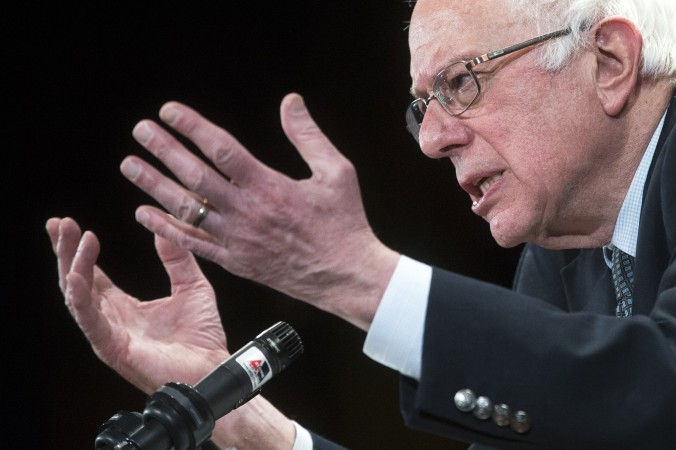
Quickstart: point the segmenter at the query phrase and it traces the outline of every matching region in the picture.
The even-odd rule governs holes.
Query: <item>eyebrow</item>
[[[430,76],[425,78],[433,80],[431,81],[433,82],[437,74],[443,70],[451,64],[455,62],[462,61],[469,61],[474,58],[478,55],[486,54],[486,52],[482,53],[481,54],[481,50],[475,49],[471,50],[467,50],[460,54],[456,53],[453,54],[444,58],[446,62]],[[427,91],[417,91],[413,85],[409,89],[409,93],[412,97],[417,98],[427,98]]]
[[[432,84],[438,74],[447,67],[455,62],[462,61],[469,61],[472,57],[471,55],[477,55],[479,52],[470,53],[472,52],[468,52],[461,55],[455,55],[444,59],[446,62],[442,65],[440,69],[436,70],[433,75],[424,78],[431,80]],[[415,89],[413,85],[409,89],[409,93],[412,97],[417,98],[427,98],[427,92],[421,90],[419,91]]]

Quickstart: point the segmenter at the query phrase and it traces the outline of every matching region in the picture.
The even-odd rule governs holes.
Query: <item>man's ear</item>
[[[608,115],[615,116],[620,114],[629,100],[631,94],[639,81],[641,64],[642,40],[641,34],[634,24],[624,18],[616,17],[610,17],[596,24],[594,28],[597,64],[595,76],[596,76],[597,95],[602,106]]]

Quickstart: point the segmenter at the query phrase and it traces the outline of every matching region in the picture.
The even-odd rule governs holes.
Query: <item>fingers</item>
[[[86,276],[78,272],[72,272],[67,275],[67,289],[65,293],[66,303],[71,314],[80,328],[95,350],[103,348],[111,343],[109,338],[111,334],[110,324],[106,319],[100,307],[100,296],[92,294],[92,284],[91,277]],[[107,358],[99,354],[105,362],[108,362]],[[93,268],[92,271],[100,272],[97,268]],[[104,279],[107,279],[104,274]]]
[[[56,218],[50,218],[46,223],[45,227],[51,242],[53,252],[56,254],[56,246],[58,241],[59,229],[59,225],[62,219]]]
[[[141,121],[134,129],[134,137],[173,172],[180,182],[175,182],[139,158],[131,156],[126,158],[121,165],[122,173],[135,184],[159,202],[171,215],[151,206],[140,206],[136,212],[136,220],[150,231],[238,274],[245,273],[257,277],[258,264],[248,262],[256,257],[246,246],[261,248],[250,243],[256,232],[260,239],[269,238],[272,246],[277,245],[277,230],[286,229],[288,220],[281,224],[289,216],[305,217],[305,210],[288,207],[291,213],[285,214],[286,205],[299,204],[300,209],[322,201],[323,195],[333,196],[356,210],[360,208],[359,188],[354,169],[350,162],[337,151],[310,116],[299,94],[290,94],[281,103],[281,118],[285,132],[312,170],[313,174],[310,184],[297,182],[259,162],[230,134],[210,122],[189,107],[176,102],[170,102],[161,107],[160,116],[162,120],[196,144],[221,172],[215,170],[188,150],[168,132],[152,121]],[[198,217],[203,198],[207,198],[212,208],[198,228],[192,226]],[[328,190],[322,190],[320,184],[330,185]],[[246,262],[240,264],[233,255]]]
[[[133,131],[134,138],[162,162],[177,177],[179,184],[139,158],[131,156],[124,159],[119,169],[129,180],[160,203],[172,215],[191,227],[185,227],[166,217],[157,220],[157,211],[148,207],[140,207],[136,219],[153,232],[175,241],[171,236],[182,235],[183,239],[192,238],[206,242],[210,239],[203,230],[222,234],[223,214],[233,214],[233,205],[241,204],[239,188],[269,179],[268,175],[287,178],[259,162],[230,134],[210,122],[189,107],[176,102],[169,102],[160,109],[160,118],[196,144],[221,172],[216,170],[207,162],[197,157],[161,126],[149,120],[140,121]],[[201,246],[197,251],[211,251]],[[152,219],[148,222],[144,221],[145,216]]]
[[[136,140],[162,162],[181,182],[188,190],[193,191],[203,198],[213,198],[226,196],[230,183],[206,163],[184,147],[177,139],[157,124],[148,120],[143,120],[136,125],[132,133]],[[162,177],[157,171],[150,173],[143,173],[149,166],[137,166],[131,163],[140,161],[126,159],[121,166],[122,173],[135,184],[137,179],[143,180],[147,178],[150,182],[158,180]],[[151,195],[148,184],[141,185],[137,184],[142,189]],[[160,186],[153,191],[157,193],[163,186]]]
[[[270,174],[271,169],[259,161],[231,135],[207,120],[194,110],[178,102],[168,102],[160,109],[160,117],[163,121],[195,143],[200,149],[230,181],[233,185],[244,186]],[[281,107],[282,126],[287,136],[314,172],[330,173],[336,169],[336,164],[351,164],[339,153],[313,120],[306,108],[300,95],[293,93],[284,98]],[[180,175],[178,171],[187,174],[196,167],[179,167],[189,162],[184,159],[174,166],[168,166],[188,188],[208,198],[218,196],[222,187],[214,185],[215,190],[208,190],[211,180],[207,177]],[[141,140],[142,128],[136,127],[134,136],[154,154],[161,152],[161,144],[152,145]],[[199,184],[200,178],[207,181]],[[163,162],[168,163],[165,155]]]
[[[182,197],[188,197],[187,191],[192,191],[202,198],[206,198],[217,207],[225,207],[229,202],[228,198],[235,186],[247,185],[251,180],[261,179],[262,173],[271,171],[250,154],[233,136],[215,125],[190,108],[177,102],[169,102],[160,109],[160,118],[177,131],[195,143],[206,157],[211,160],[221,173],[217,171],[186,148],[168,132],[153,121],[145,120],[138,123],[132,133],[136,140],[161,161],[178,179],[188,189]],[[126,177],[135,183],[139,175],[138,168],[125,160],[121,168]],[[148,184],[138,185],[150,194]],[[141,166],[140,170],[145,170],[148,166]],[[153,178],[158,178],[156,173]]]
[[[206,279],[203,274],[192,253],[179,247],[159,236],[155,234],[155,245],[158,255],[168,274],[173,291],[179,289],[194,287],[198,283],[205,283]]]
[[[50,218],[46,223],[46,230],[50,239],[52,249],[57,259],[57,271],[59,279],[58,281],[59,287],[62,293],[65,293],[66,283],[65,277],[69,269],[68,265],[66,272],[64,272],[61,259],[58,256],[58,246],[60,231],[59,233],[60,224],[62,220],[58,218]]]
[[[280,110],[282,125],[284,132],[311,169],[314,175],[318,177],[330,176],[339,177],[345,168],[352,168],[351,164],[333,145],[311,117],[300,95],[293,93],[287,95],[282,102]]]
[[[136,156],[129,156],[123,160],[120,167],[123,174],[137,186],[156,200],[177,218],[188,224],[193,224],[199,218],[199,211],[203,204],[203,198],[185,188],[160,172],[151,165]],[[218,196],[214,194],[204,198],[208,198],[213,202],[227,193],[222,191]],[[201,225],[206,226],[206,220],[211,220],[208,213]],[[219,184],[216,179],[215,184]]]
[[[178,131],[193,141],[220,170],[221,174],[184,147],[178,140],[157,124],[148,120],[140,121],[132,132],[136,140],[161,161],[178,179],[181,184],[175,182],[139,158],[129,156],[121,164],[121,171],[127,178],[156,200],[172,214],[185,223],[199,225],[202,229],[212,230],[218,228],[216,215],[220,211],[227,211],[236,200],[238,185],[245,184],[261,170],[269,170],[259,162],[227,132],[215,126],[190,108],[175,102],[169,102],[161,109],[160,116]],[[200,233],[185,229],[189,233]],[[234,175],[237,180],[230,180]]]
[[[71,265],[70,273],[75,273],[81,276],[89,286],[91,290],[94,280],[94,269],[100,250],[100,245],[98,240],[94,234],[90,231],[86,231],[82,236],[76,252],[73,258]]]
[[[59,286],[64,295],[67,287],[66,275],[70,272],[73,259],[78,247],[81,235],[81,231],[78,225],[73,219],[67,218],[62,219],[52,218],[47,222],[46,227],[48,233],[51,241],[53,250],[57,258],[57,262],[59,279]]]
[[[100,250],[100,245],[98,240],[92,232],[88,231],[82,234],[80,228],[76,222],[68,217],[60,221],[57,248],[57,256],[59,269],[60,285],[65,297],[68,308],[79,307],[78,301],[86,301],[87,305],[97,308],[98,304],[89,304],[97,301],[98,297],[92,294],[92,288],[94,281],[94,269]],[[71,285],[71,280],[76,280],[76,287]],[[78,293],[76,297],[71,296],[72,291]]]
[[[71,218],[60,219],[51,217],[46,224],[46,228],[51,241],[53,250],[57,258],[60,287],[65,296],[69,288],[68,278],[73,274],[77,274],[86,284],[86,289],[90,291],[94,281],[94,269],[100,250],[100,245],[98,239],[92,232],[88,231],[82,234],[79,225]],[[66,301],[70,300],[66,297]]]
[[[235,184],[242,186],[264,175],[269,169],[257,159],[229,133],[207,120],[194,110],[178,102],[167,102],[160,110],[159,116],[164,122],[196,144],[200,149],[214,164],[219,170]]]
[[[94,346],[100,342],[105,342],[110,332],[109,324],[102,319],[100,308],[100,295],[93,293],[93,286],[95,282],[99,284],[98,289],[102,290],[110,285],[110,281],[105,274],[95,267],[100,250],[99,241],[93,233],[88,231],[83,234],[77,222],[70,218],[50,218],[46,224],[46,229],[51,241],[53,250],[57,257],[59,277],[59,285],[64,295],[65,303],[76,322]]]
[[[199,211],[204,210],[202,200],[207,199],[211,211],[200,225],[205,230],[214,231],[222,228],[222,222],[216,214],[228,214],[234,205],[241,203],[241,189],[258,186],[274,178],[286,180],[286,176],[269,168],[257,160],[231,135],[207,120],[194,110],[178,102],[168,102],[159,110],[161,119],[196,144],[221,172],[221,174],[184,147],[178,140],[157,124],[148,120],[140,121],[133,131],[134,137],[166,166],[177,177],[181,184],[175,182],[139,158],[130,156],[121,163],[121,171],[127,178],[156,200],[173,215],[187,224],[194,224],[200,216]],[[315,177],[320,180],[338,180],[346,172],[354,172],[351,163],[338,152],[311,118],[299,94],[290,94],[283,100],[281,108],[282,122],[285,132],[312,170]]]
[[[189,249],[196,254],[215,262],[222,264],[228,250],[214,237],[201,229],[197,229],[158,209],[150,206],[140,206],[136,211],[135,217],[138,222],[154,234],[174,243],[179,243],[180,247]],[[209,220],[210,214],[206,220]]]

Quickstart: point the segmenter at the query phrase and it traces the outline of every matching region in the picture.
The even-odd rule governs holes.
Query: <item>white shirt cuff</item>
[[[296,438],[292,450],[313,450],[313,443],[312,438],[308,430],[302,427],[301,425],[294,421],[292,422],[296,430]]]
[[[364,353],[375,361],[398,371],[403,375],[420,380],[424,325],[432,272],[431,267],[402,255],[381,301],[367,335],[363,349]]]

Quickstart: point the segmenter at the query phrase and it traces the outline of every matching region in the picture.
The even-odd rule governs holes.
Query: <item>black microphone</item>
[[[301,355],[303,351],[303,345],[299,336],[292,327],[284,322],[280,322],[260,334],[253,340],[239,350],[195,385],[195,389],[200,392],[210,406],[215,416],[220,417],[243,404],[259,393],[262,385],[284,369]]]
[[[95,449],[100,450],[194,450],[210,438],[216,420],[259,394],[263,385],[297,359],[303,353],[303,344],[295,330],[285,322],[278,322],[239,350],[193,386],[172,382],[166,384],[148,398],[143,414],[136,412],[120,411],[100,427],[100,432],[95,441]]]

